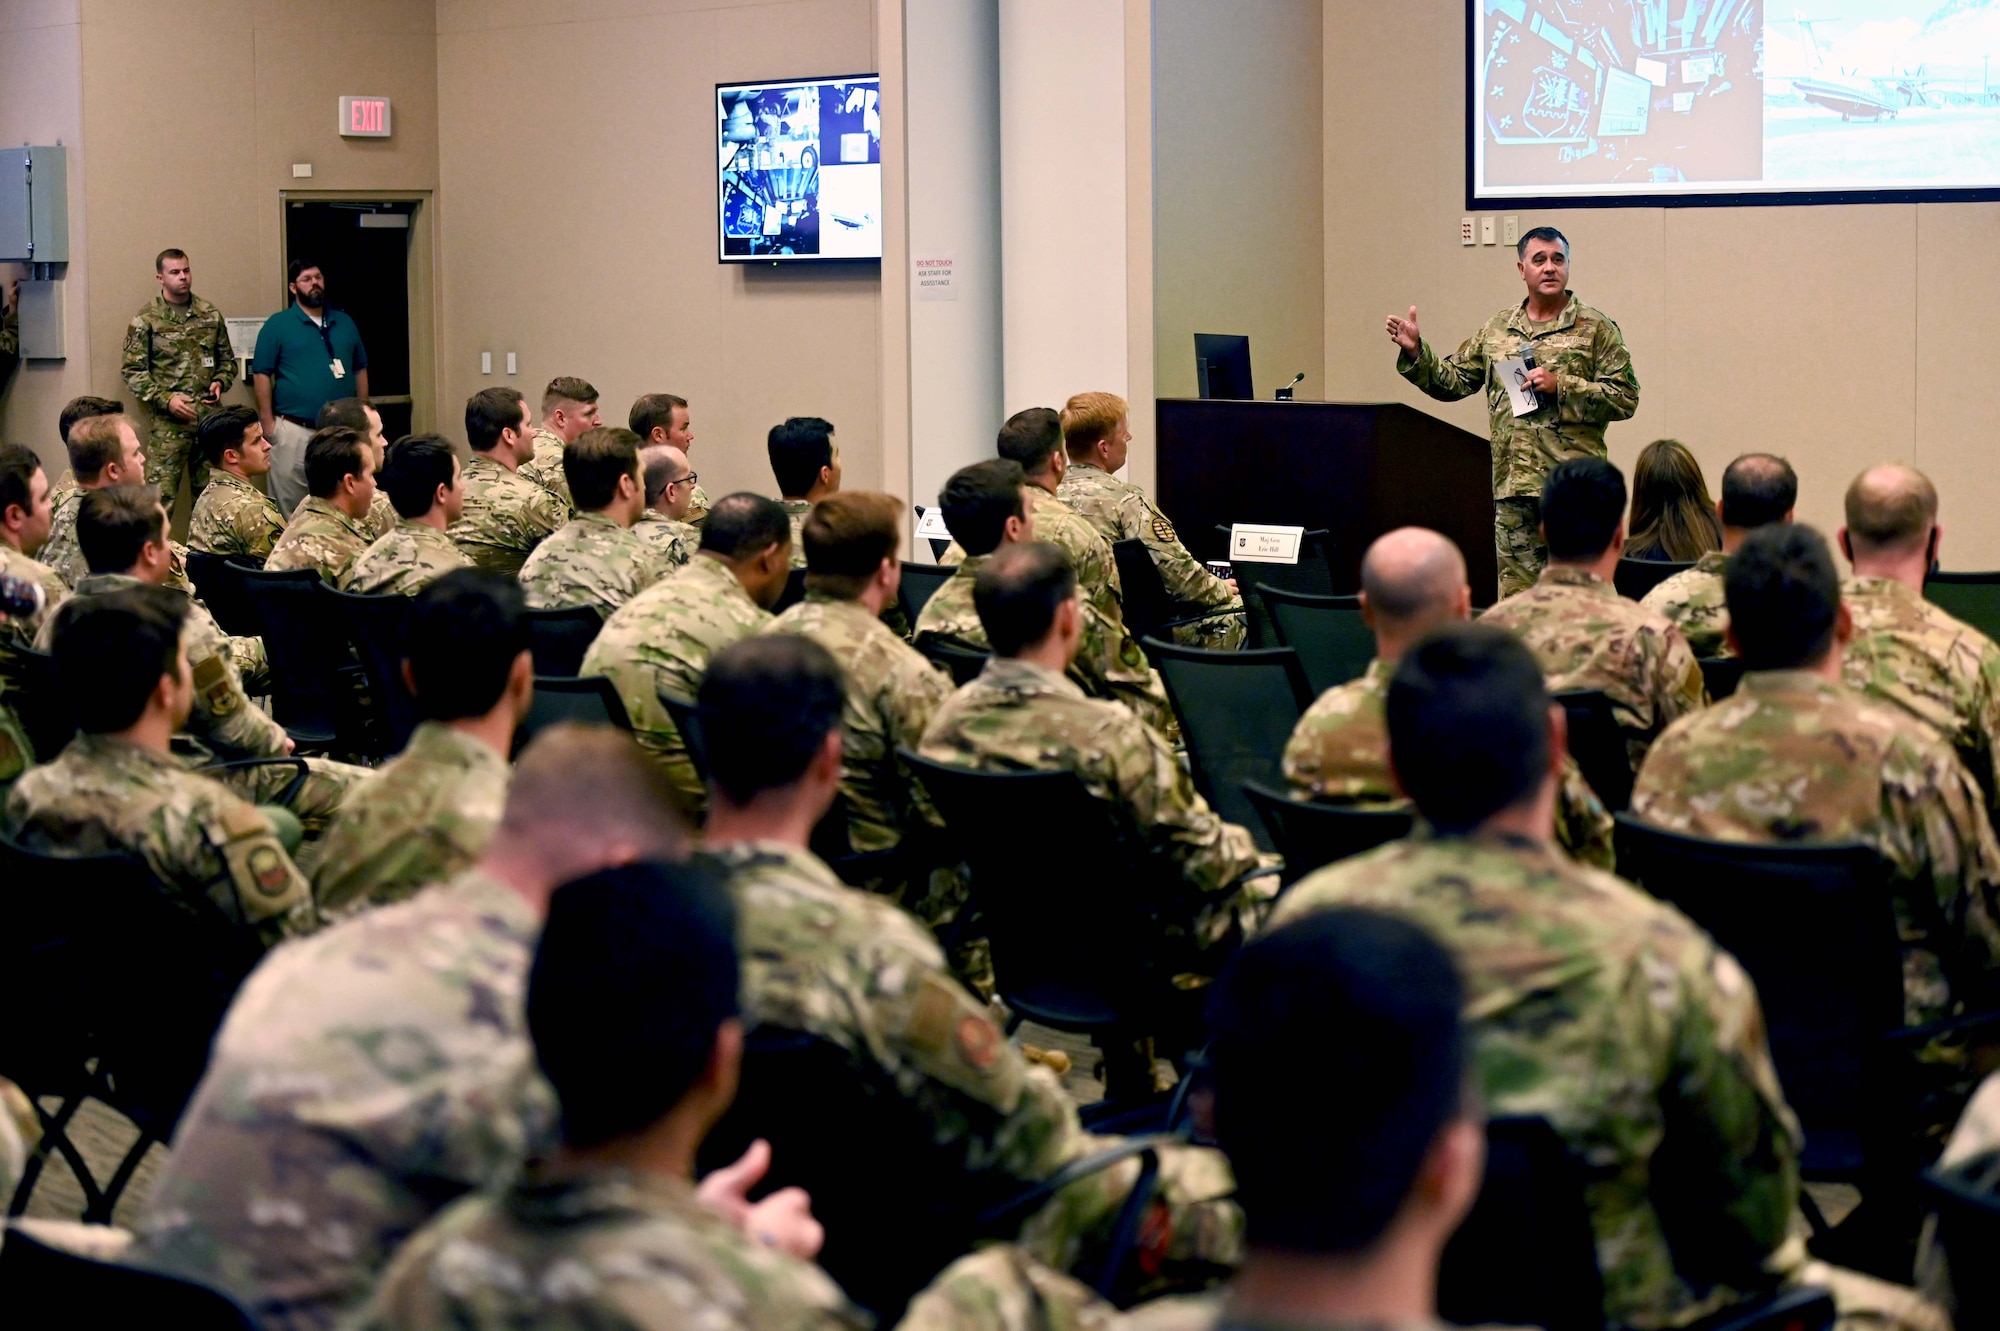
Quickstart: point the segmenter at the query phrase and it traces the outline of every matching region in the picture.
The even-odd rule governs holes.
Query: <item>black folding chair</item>
[[[1297,654],[1290,647],[1224,652],[1183,647],[1153,639],[1142,643],[1159,670],[1180,721],[1195,785],[1222,818],[1248,828],[1261,846],[1274,848],[1256,809],[1242,787],[1251,780],[1275,788],[1283,785],[1281,761],[1285,746],[1313,696]]]
[[[1242,790],[1268,830],[1272,843],[1285,860],[1283,881],[1287,886],[1318,868],[1408,836],[1414,824],[1414,815],[1407,809],[1367,808],[1321,800],[1298,800],[1275,788],[1256,781],[1245,781]]]
[[[596,606],[583,605],[525,612],[531,634],[531,649],[535,674],[540,677],[576,677],[587,652],[602,627],[602,618]]]
[[[7,704],[26,733],[37,762],[52,761],[76,733],[77,725],[67,692],[63,689],[51,655],[0,642],[0,690],[4,690]]]
[[[364,754],[371,746],[363,733],[364,720],[356,704],[356,675],[361,674],[342,617],[329,613],[318,571],[311,569],[275,572],[245,569],[240,571],[245,593],[263,628],[262,636],[270,664],[273,715],[302,749]]]
[[[186,558],[186,568],[197,594],[224,632],[232,636],[250,637],[261,636],[262,627],[254,609],[245,595],[240,574],[243,569],[262,570],[264,560],[248,555],[225,556],[189,549]]]
[[[956,685],[962,687],[980,674],[991,655],[990,651],[978,650],[945,640],[934,634],[926,634],[917,641],[917,650],[928,659],[944,667]]]
[[[1569,690],[1552,693],[1552,699],[1564,707],[1568,725],[1568,748],[1590,786],[1609,812],[1617,813],[1629,807],[1634,780],[1630,756],[1623,730],[1619,726],[1609,698],[1600,690]]]
[[[1992,638],[2000,639],[2000,571],[1984,572],[1933,572],[1924,585],[1924,597],[1943,610]]]
[[[630,732],[631,721],[616,687],[605,676],[588,676],[577,678],[537,677],[534,682],[534,696],[528,714],[516,731],[512,752],[516,757],[543,728],[562,722],[611,726]]]
[[[420,719],[417,703],[404,678],[402,667],[405,656],[404,633],[414,599],[400,594],[362,595],[338,591],[321,583],[318,593],[343,623],[356,650],[373,699],[383,723],[381,738],[369,756],[382,757],[401,752]]]
[[[1199,615],[1176,618],[1174,605],[1149,551],[1143,542],[1134,537],[1112,543],[1113,552],[1121,583],[1123,619],[1128,632],[1143,643],[1148,636],[1169,637],[1173,630],[1182,626],[1243,613],[1235,610],[1218,610]]]
[[[1330,532],[1323,528],[1304,532],[1295,564],[1245,561],[1231,565],[1249,620],[1246,646],[1254,648],[1285,645],[1273,622],[1261,597],[1265,586],[1307,596],[1331,596],[1336,590],[1329,550]],[[1218,523],[1215,528],[1224,549],[1228,551],[1232,527]]]
[[[1363,676],[1377,653],[1374,635],[1363,620],[1358,597],[1298,593],[1267,584],[1257,586],[1258,597],[1273,626],[1277,642],[1296,651],[1315,698],[1328,689]]]
[[[1699,658],[1698,663],[1703,675],[1706,690],[1712,702],[1718,702],[1733,695],[1739,685],[1743,671],[1741,659],[1733,657]]]
[[[1694,561],[1683,562],[1621,558],[1614,572],[1614,587],[1621,597],[1638,602],[1656,586],[1679,573],[1694,567]]]
[[[705,743],[697,706],[662,696],[660,700],[678,731],[697,775],[705,782],[709,776]]]
[[[771,608],[772,615],[780,614],[804,600],[806,570],[802,568],[793,568],[789,572],[785,586],[777,601]]]
[[[54,1247],[17,1228],[7,1233],[0,1247],[0,1303],[21,1326],[118,1327],[171,1327],[178,1331],[259,1331],[258,1321],[225,1292],[177,1276],[93,1259]]]
[[[2000,1153],[1987,1152],[1946,1168],[1936,1168],[1923,1175],[1925,1197],[1937,1216],[1937,1239],[1944,1249],[1957,1326],[1964,1328],[2000,1326],[2000,1227]]]
[[[918,564],[906,562],[901,565],[899,595],[905,614],[911,624],[915,624],[923,608],[939,588],[958,572],[955,567]]]

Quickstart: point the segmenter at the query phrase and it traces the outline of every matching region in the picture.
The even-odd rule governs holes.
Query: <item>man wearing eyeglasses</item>
[[[287,517],[309,493],[304,470],[305,449],[318,426],[319,411],[330,401],[352,397],[366,403],[369,393],[367,350],[351,317],[328,305],[326,278],[317,263],[297,258],[288,265],[288,288],[296,303],[266,320],[259,333],[251,366],[258,413],[265,437],[272,442],[271,469],[267,476],[267,492]]]
[[[646,541],[667,551],[674,567],[686,563],[699,546],[699,530],[688,520],[698,492],[698,474],[691,469],[684,450],[669,444],[654,444],[641,449],[646,501],[646,509],[632,530]]]

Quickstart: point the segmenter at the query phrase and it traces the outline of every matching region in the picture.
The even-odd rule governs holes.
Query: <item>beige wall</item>
[[[2000,501],[2000,470],[1990,462],[2000,409],[2000,378],[1984,370],[1979,354],[2000,336],[2000,272],[1991,261],[2000,203],[1717,209],[1593,209],[1521,214],[1522,225],[1555,224],[1573,239],[1575,290],[1620,322],[1643,387],[1639,416],[1610,430],[1612,458],[1628,469],[1643,444],[1662,435],[1683,439],[1698,455],[1714,486],[1725,462],[1744,450],[1767,449],[1788,455],[1802,477],[1800,516],[1832,534],[1846,483],[1870,462],[1900,456],[1927,470],[1943,493],[1947,568],[2000,568],[2000,526],[1986,517]],[[1455,232],[1463,214],[1464,0],[1418,0],[1366,8],[1329,0],[1325,7],[1326,372],[1328,398],[1406,400],[1484,434],[1483,401],[1435,404],[1395,377],[1382,319],[1415,303],[1427,338],[1448,349],[1522,292],[1506,247],[1461,248]]]
[[[881,484],[880,274],[873,264],[787,271],[716,263],[713,86],[716,82],[873,70],[875,46],[871,0],[620,0],[439,0],[438,13],[439,146],[445,199],[442,347],[439,372],[447,432],[457,431],[450,406],[484,385],[512,384],[533,397],[556,374],[581,374],[601,390],[604,416],[621,424],[633,398],[646,391],[673,391],[689,398],[697,442],[693,462],[712,497],[735,490],[774,491],[763,440],[769,427],[789,414],[820,414],[836,424],[848,486]],[[495,374],[478,373],[480,351],[495,352]],[[519,374],[501,373],[509,350],[519,354]]]

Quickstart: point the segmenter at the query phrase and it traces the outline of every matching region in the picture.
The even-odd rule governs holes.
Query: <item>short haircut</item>
[[[584,379],[572,376],[558,376],[550,381],[546,387],[541,402],[541,413],[546,416],[558,406],[566,402],[584,405],[596,403],[599,399],[599,391]]]
[[[338,492],[342,479],[349,475],[360,475],[364,468],[367,451],[362,431],[346,426],[322,426],[309,440],[305,451],[304,466],[308,494],[325,500]]]
[[[1539,663],[1526,646],[1505,629],[1477,623],[1450,623],[1431,630],[1398,661],[1387,690],[1385,706],[1391,758],[1398,780],[1421,814],[1441,833],[1463,833],[1532,795],[1550,767],[1549,701]]]
[[[1466,570],[1461,552],[1450,539],[1434,532],[1413,533],[1396,543],[1407,548],[1413,539],[1421,541],[1420,557],[1397,559],[1393,548],[1384,545],[1381,537],[1364,552],[1361,570],[1362,586],[1376,620],[1401,625],[1448,614],[1455,606],[1459,592],[1466,586]]]
[[[130,569],[138,562],[146,544],[165,542],[166,519],[158,486],[136,483],[123,483],[84,492],[76,520],[76,538],[88,569],[92,574],[118,574]]]
[[[1517,258],[1524,258],[1526,250],[1531,242],[1539,240],[1560,242],[1566,255],[1570,252],[1570,244],[1566,236],[1559,230],[1550,226],[1540,226],[1529,230],[1521,236],[1517,244]]]
[[[674,408],[688,408],[687,400],[672,393],[648,393],[635,400],[628,415],[628,426],[643,439],[649,438],[653,428],[672,429]]]
[[[122,413],[88,416],[75,423],[66,441],[72,474],[80,483],[95,482],[109,465],[123,462],[124,453],[120,425],[136,430],[130,418]]]
[[[579,511],[594,512],[609,506],[616,498],[618,482],[622,477],[631,476],[637,485],[641,479],[638,435],[622,427],[600,426],[587,431],[564,449],[561,463],[575,506]]]
[[[1036,407],[1017,412],[1005,422],[998,433],[997,452],[1000,458],[1017,462],[1029,475],[1041,471],[1065,444],[1060,414],[1052,408]]]
[[[161,251],[156,257],[156,275],[163,272],[165,262],[169,259],[187,260],[190,256],[184,251],[177,248],[168,248]]]
[[[221,467],[224,452],[232,449],[240,449],[250,428],[260,422],[255,409],[240,405],[230,405],[210,411],[200,419],[196,429],[196,442],[202,456],[212,467]]]
[[[95,417],[117,415],[123,412],[122,404],[116,400],[92,395],[83,395],[72,399],[66,403],[59,414],[58,423],[59,438],[67,446],[73,429],[78,422]]]
[[[32,509],[32,480],[36,472],[44,470],[40,459],[31,449],[21,445],[0,443],[0,518],[11,506],[19,506],[25,514]]]
[[[322,406],[316,419],[316,427],[321,430],[333,426],[343,426],[357,431],[365,438],[370,431],[369,408],[358,396],[331,400]]]
[[[1354,1254],[1373,1248],[1400,1212],[1432,1147],[1447,1126],[1465,1116],[1469,1042],[1463,1025],[1464,985],[1447,950],[1414,922],[1374,911],[1344,907],[1313,912],[1245,944],[1226,965],[1211,997],[1209,1062],[1216,1136],[1235,1171],[1249,1242],[1258,1248],[1317,1255]],[[1339,1093],[1324,1097],[1300,1094],[1299,1068],[1320,1069]]]
[[[1729,560],[1724,576],[1725,597],[1730,616],[1730,629],[1745,669],[1754,671],[1802,668],[1822,661],[1833,646],[1841,596],[1839,579],[1828,544],[1818,532],[1803,524],[1776,524],[1760,527],[1748,534]]]
[[[1601,555],[1611,544],[1626,511],[1628,492],[1622,472],[1605,458],[1588,457],[1565,460],[1552,471],[1542,490],[1541,517],[1551,560],[1582,560]]]
[[[1028,542],[1000,549],[976,572],[974,583],[974,606],[996,656],[1013,657],[1049,635],[1060,606],[1075,595],[1077,584],[1075,573],[1064,550],[1050,542]]]
[[[639,454],[643,469],[643,481],[647,506],[657,503],[668,487],[685,476],[682,465],[674,462],[675,446],[662,444],[642,445]],[[644,439],[640,432],[634,431],[634,437]]]
[[[608,868],[560,886],[552,895],[528,977],[524,1012],[537,1063],[558,1096],[563,1139],[573,1148],[591,1148],[641,1131],[665,1117],[699,1081],[712,1060],[720,1025],[738,1015],[739,965],[735,941],[736,912],[728,890],[709,872],[691,865],[643,862]]]
[[[835,494],[815,504],[802,526],[801,538],[806,561],[806,590],[842,600],[856,599],[885,560],[897,556],[902,501],[879,492],[854,491]]]
[[[1721,479],[1720,510],[1723,524],[1732,528],[1751,529],[1780,521],[1796,507],[1798,481],[1795,471],[1786,459],[1767,453],[1750,453],[1738,457],[1726,468]]]
[[[497,386],[479,390],[470,396],[465,407],[464,420],[469,445],[475,452],[488,453],[498,444],[505,430],[521,428],[525,398],[518,390],[510,387]]]
[[[71,598],[57,610],[52,629],[52,653],[57,679],[83,733],[108,734],[126,730],[138,721],[161,677],[176,674],[183,627],[193,604],[187,596],[164,588],[134,585],[96,596]]]
[[[444,437],[434,434],[414,434],[401,437],[388,448],[378,481],[400,517],[407,519],[422,517],[434,507],[437,488],[451,486],[457,469],[453,446]]]
[[[697,694],[699,724],[709,759],[710,783],[737,804],[746,803],[760,793],[789,786],[802,778],[828,735],[842,728],[845,694],[844,675],[834,658],[817,642],[797,634],[755,635],[732,644],[711,659]]]
[[[1026,479],[1019,463],[1004,459],[991,459],[963,467],[949,478],[939,496],[945,524],[954,539],[969,556],[990,555],[1003,542],[1008,518],[1025,518],[1026,510],[1022,489]]]
[[[1845,494],[1845,518],[1850,541],[1857,555],[1886,550],[1904,551],[1922,547],[1935,524],[1938,510],[1938,493],[1929,478],[1915,468],[1899,465],[1889,468],[1872,468],[1856,477]],[[1877,479],[1878,473],[1889,473]]]
[[[804,497],[818,480],[821,469],[831,465],[834,428],[829,422],[817,417],[792,417],[769,430],[767,448],[773,473],[782,495],[787,498]]]
[[[419,711],[426,720],[447,721],[485,715],[500,701],[517,657],[532,646],[524,592],[516,579],[492,571],[464,568],[450,571],[424,587],[412,601],[403,651],[408,661]]]
[[[765,496],[738,491],[715,502],[701,528],[699,551],[712,553],[733,561],[747,559],[774,545],[790,545],[790,520],[781,505]]]
[[[1120,421],[1129,417],[1129,405],[1121,396],[1104,392],[1091,392],[1071,396],[1059,416],[1068,455],[1075,457],[1087,452],[1101,440],[1113,435]]]
[[[564,722],[541,729],[516,759],[498,833],[528,846],[559,837],[586,845],[616,842],[631,846],[638,858],[685,859],[693,840],[680,798],[663,772],[622,728]]]
[[[287,281],[288,285],[297,281],[299,277],[304,271],[317,269],[321,271],[324,278],[324,271],[316,258],[294,258],[287,265]]]

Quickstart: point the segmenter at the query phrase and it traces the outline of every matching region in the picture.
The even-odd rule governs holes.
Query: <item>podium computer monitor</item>
[[[1241,335],[1198,334],[1194,334],[1198,395],[1202,399],[1251,400],[1254,396],[1252,384],[1248,336]]]

